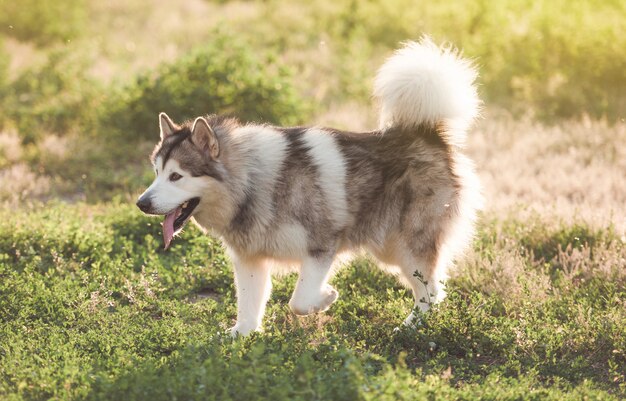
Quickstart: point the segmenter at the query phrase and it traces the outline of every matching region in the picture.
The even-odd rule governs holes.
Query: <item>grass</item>
[[[332,0],[147,2],[143,0],[79,0],[0,2],[0,324],[0,400],[62,399],[371,400],[560,400],[626,399],[626,214],[624,101],[626,70],[624,2],[599,0],[514,2],[489,0],[425,2]],[[341,297],[326,314],[297,319],[287,308],[295,276],[276,278],[262,333],[234,340],[223,334],[234,322],[236,308],[231,266],[218,242],[190,226],[166,253],[162,249],[159,221],[142,216],[131,204],[153,177],[146,158],[157,136],[156,115],[162,109],[183,119],[218,110],[289,125],[304,122],[352,130],[369,130],[377,124],[369,96],[374,71],[400,40],[417,39],[425,33],[463,49],[465,55],[475,59],[480,73],[479,89],[486,102],[484,115],[470,134],[466,151],[476,163],[487,202],[473,246],[451,274],[447,299],[431,311],[418,329],[394,331],[413,306],[409,292],[363,257],[350,263],[332,280]]]
[[[412,300],[406,290],[363,258],[345,267],[333,281],[342,297],[326,314],[296,319],[286,307],[294,282],[293,276],[274,279],[274,290],[265,320],[265,332],[234,341],[222,333],[234,322],[235,304],[231,267],[218,242],[190,227],[166,253],[161,248],[158,222],[138,214],[131,205],[112,203],[95,206],[54,204],[43,208],[2,213],[0,227],[0,394],[10,399],[266,399],[475,399],[617,399],[626,395],[626,316],[624,312],[626,293],[626,246],[611,229],[590,230],[583,225],[559,224],[550,226],[538,219],[522,223],[514,220],[483,222],[469,260],[458,267],[450,283],[448,298],[425,317],[424,325],[415,330],[393,331],[410,309]]]
[[[0,0],[0,32],[24,40],[34,41],[38,46],[44,46],[56,42],[69,41],[77,37],[84,28],[86,21],[86,1],[82,0],[25,0],[18,3],[8,0]]]

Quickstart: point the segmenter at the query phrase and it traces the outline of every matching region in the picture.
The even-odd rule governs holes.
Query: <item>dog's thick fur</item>
[[[299,268],[299,277],[289,305],[296,314],[303,315],[326,310],[337,298],[338,292],[328,284],[337,254],[364,249],[374,255],[385,267],[390,268],[413,290],[416,307],[423,311],[444,297],[443,282],[452,259],[462,251],[471,236],[480,198],[477,178],[468,159],[460,153],[466,130],[477,114],[479,103],[474,86],[475,70],[454,51],[438,47],[427,39],[417,43],[408,43],[387,60],[376,77],[374,94],[381,106],[380,129],[371,132],[354,133],[324,128],[286,128],[241,123],[235,119],[217,116],[199,117],[192,123],[177,126],[164,114],[160,114],[161,140],[151,157],[158,176],[137,202],[146,213],[180,216],[183,204],[191,199],[200,199],[191,215],[202,229],[220,237],[228,249],[234,265],[238,302],[237,322],[232,329],[233,334],[246,334],[259,329],[271,288],[270,273],[282,267]],[[416,314],[411,313],[404,324],[412,324]]]

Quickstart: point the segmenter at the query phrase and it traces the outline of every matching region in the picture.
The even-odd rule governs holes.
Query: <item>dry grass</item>
[[[51,182],[50,178],[44,175],[37,174],[26,163],[16,163],[4,168],[0,169],[0,201],[7,206],[20,204],[22,200],[29,199],[41,199],[51,192]]]
[[[98,1],[87,1],[88,23],[85,27],[86,31],[81,37],[43,49],[8,37],[4,46],[11,56],[9,68],[10,75],[14,77],[21,71],[44,61],[49,48],[66,49],[74,53],[88,56],[92,63],[91,73],[94,77],[106,82],[118,80],[125,81],[138,72],[155,67],[164,62],[173,60],[187,52],[194,47],[209,41],[213,30],[218,26],[243,27],[260,14],[262,7],[253,2],[230,2],[226,4],[213,3],[202,0],[189,0],[182,2],[165,2],[154,0],[111,0],[106,2]]]
[[[622,231],[626,226],[626,213],[622,207],[626,202],[626,187],[623,182],[626,169],[626,148],[620,145],[626,141],[626,126],[623,122],[613,126],[601,121],[564,122],[555,126],[547,126],[527,120],[516,121],[506,116],[492,116],[488,114],[469,137],[468,151],[475,161],[482,181],[487,201],[487,212],[507,212],[513,209],[521,212],[530,209],[552,219],[570,219],[575,216],[604,225],[612,221]]]
[[[16,132],[12,131],[5,132],[0,132],[0,166],[7,164],[18,162],[21,159],[23,152],[20,139]]]
[[[626,237],[596,246],[586,243],[574,245],[570,243],[565,246],[557,245],[555,257],[547,261],[520,245],[521,240],[499,232],[492,249],[485,248],[483,243],[478,242],[452,272],[451,276],[458,287],[466,290],[479,289],[483,292],[503,300],[506,304],[519,306],[519,304],[529,302],[538,305],[560,291],[568,291],[600,276],[616,284],[626,284],[626,257],[625,251]],[[561,277],[559,286],[555,287],[552,275],[558,271]],[[556,223],[551,229],[558,230]]]
[[[156,1],[115,0],[104,2],[89,2],[90,23],[88,39],[76,45],[81,48],[97,49],[98,62],[94,64],[93,72],[95,76],[105,81],[120,79],[141,70],[155,66],[162,62],[174,59],[186,51],[185,43],[191,46],[190,41],[181,40],[186,36],[201,39],[203,30],[207,32],[214,23],[214,19],[206,18],[210,11],[212,5],[201,0],[186,1],[171,5]],[[200,24],[201,18],[205,21],[204,30]]]

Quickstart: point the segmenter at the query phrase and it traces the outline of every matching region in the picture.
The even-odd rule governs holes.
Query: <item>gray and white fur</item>
[[[408,43],[387,60],[376,76],[374,94],[381,104],[380,128],[372,132],[354,133],[325,128],[287,128],[241,123],[235,119],[212,115],[178,126],[162,112],[160,116],[161,140],[151,157],[158,177],[140,198],[138,204],[146,213],[185,215],[189,199],[199,199],[198,205],[189,212],[199,227],[221,238],[233,262],[238,304],[237,321],[230,332],[244,335],[261,328],[265,306],[271,292],[271,272],[298,269],[299,276],[289,304],[294,313],[301,315],[324,311],[337,299],[338,293],[328,282],[340,253],[368,251],[387,269],[395,273],[413,292],[416,308],[425,311],[445,296],[443,285],[448,267],[463,250],[472,236],[474,223],[481,200],[478,180],[471,162],[460,152],[467,128],[478,113],[479,102],[474,85],[476,71],[453,50],[436,46],[428,38]],[[404,324],[413,325],[416,315],[411,312]]]

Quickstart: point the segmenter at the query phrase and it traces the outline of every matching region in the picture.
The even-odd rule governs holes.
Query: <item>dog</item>
[[[237,298],[237,321],[230,331],[234,335],[245,335],[261,329],[263,315],[271,290],[271,273],[286,267],[298,271],[299,275],[289,305],[294,314],[303,315],[325,311],[338,299],[338,293],[328,282],[342,254],[366,250],[413,291],[415,307],[403,324],[415,325],[420,315],[445,296],[446,271],[472,237],[474,224],[481,202],[479,184],[472,162],[461,152],[467,129],[479,113],[480,103],[474,84],[477,74],[472,64],[451,48],[438,46],[426,37],[419,41],[407,43],[393,54],[378,71],[374,85],[374,97],[380,102],[380,126],[375,131],[359,133],[316,127],[277,127],[264,124],[242,123],[235,118],[211,115],[177,125],[164,113],[159,114],[160,140],[151,157],[156,176],[153,182],[138,199],[137,205],[144,213],[164,216],[163,229],[165,249],[191,218],[203,231],[221,238],[233,263]]]

